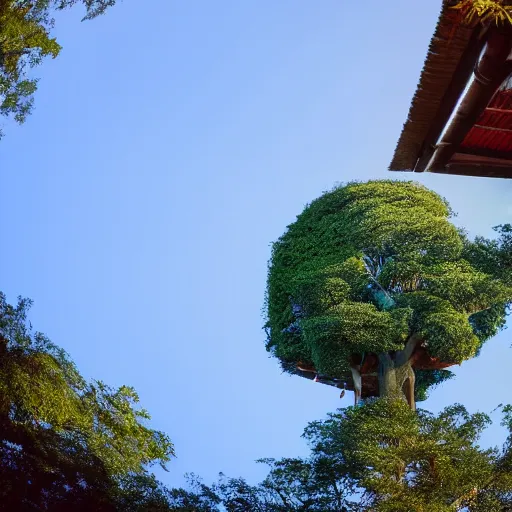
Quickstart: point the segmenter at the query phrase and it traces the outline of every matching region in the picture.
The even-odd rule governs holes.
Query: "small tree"
[[[325,194],[311,203],[273,246],[267,281],[267,349],[279,359],[286,372],[313,377],[337,386],[355,390],[357,396],[402,396],[415,408],[415,400],[426,397],[426,388],[451,376],[445,368],[475,356],[485,340],[493,336],[505,323],[506,310],[512,299],[510,255],[510,232],[504,226],[501,239],[493,242],[481,238],[473,242],[448,221],[452,213],[447,202],[421,185],[410,182],[374,181],[366,183],[352,183]]]

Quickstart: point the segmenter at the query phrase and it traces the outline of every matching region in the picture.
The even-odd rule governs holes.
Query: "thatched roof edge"
[[[458,64],[467,47],[475,29],[475,25],[469,26],[461,22],[459,11],[452,8],[456,2],[452,0],[444,0],[437,26],[430,43],[428,52],[418,85],[412,101],[410,109],[395,151],[393,159],[389,167],[390,171],[410,171],[414,169],[421,152],[424,141],[437,114],[444,96],[451,82]]]

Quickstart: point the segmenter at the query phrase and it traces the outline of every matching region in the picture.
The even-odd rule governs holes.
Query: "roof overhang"
[[[390,167],[391,171],[408,171],[508,178],[512,178],[512,90],[503,86],[512,73],[512,26],[476,23],[467,26],[461,18],[459,12],[453,9],[454,1],[445,1],[413,101]]]

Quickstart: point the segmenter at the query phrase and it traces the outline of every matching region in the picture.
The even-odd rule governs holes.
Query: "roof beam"
[[[457,153],[481,157],[498,159],[505,160],[512,160],[512,152],[506,151],[495,150],[487,148],[474,148],[461,146],[457,149]]]
[[[512,133],[512,129],[504,128],[500,127],[488,126],[484,125],[476,124],[472,127],[485,130],[502,132],[507,133]]]
[[[487,107],[485,110],[485,111],[493,113],[496,113],[504,115],[512,115],[512,110],[510,109],[504,109],[491,107]]]
[[[474,78],[455,113],[452,120],[424,170],[432,172],[443,171],[471,128],[476,122],[487,106],[495,92],[512,70],[511,64],[507,60],[512,48],[512,38],[509,32],[501,31],[495,28],[489,31],[489,37],[483,54],[474,71]]]

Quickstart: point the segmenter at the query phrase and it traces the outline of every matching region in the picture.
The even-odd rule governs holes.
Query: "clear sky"
[[[327,412],[352,403],[351,393],[341,402],[335,389],[283,374],[264,349],[262,309],[270,245],[308,202],[339,181],[375,178],[413,178],[386,171],[409,106],[437,17],[441,1],[350,2],[345,0],[216,1],[125,0],[100,19],[79,24],[80,9],[59,17],[55,32],[64,48],[57,60],[47,62],[37,71],[41,79],[34,113],[23,127],[6,126],[6,138],[0,143],[2,224],[1,287],[11,302],[20,294],[36,300],[31,315],[32,324],[69,352],[86,377],[135,386],[153,417],[152,426],[170,433],[179,457],[169,465],[170,473],[158,475],[169,485],[181,484],[184,472],[193,471],[212,481],[219,470],[254,481],[264,473],[253,461],[260,457],[296,456],[307,453],[300,434],[308,421],[322,418]],[[507,398],[512,350],[510,329],[487,344],[481,356],[457,369],[458,378],[438,388],[424,406],[436,410],[457,400],[472,410],[489,411]],[[491,235],[490,226],[512,221],[511,181],[416,174],[415,178],[444,195],[459,213],[456,222],[479,234]],[[495,428],[486,443],[501,441],[499,429]]]

